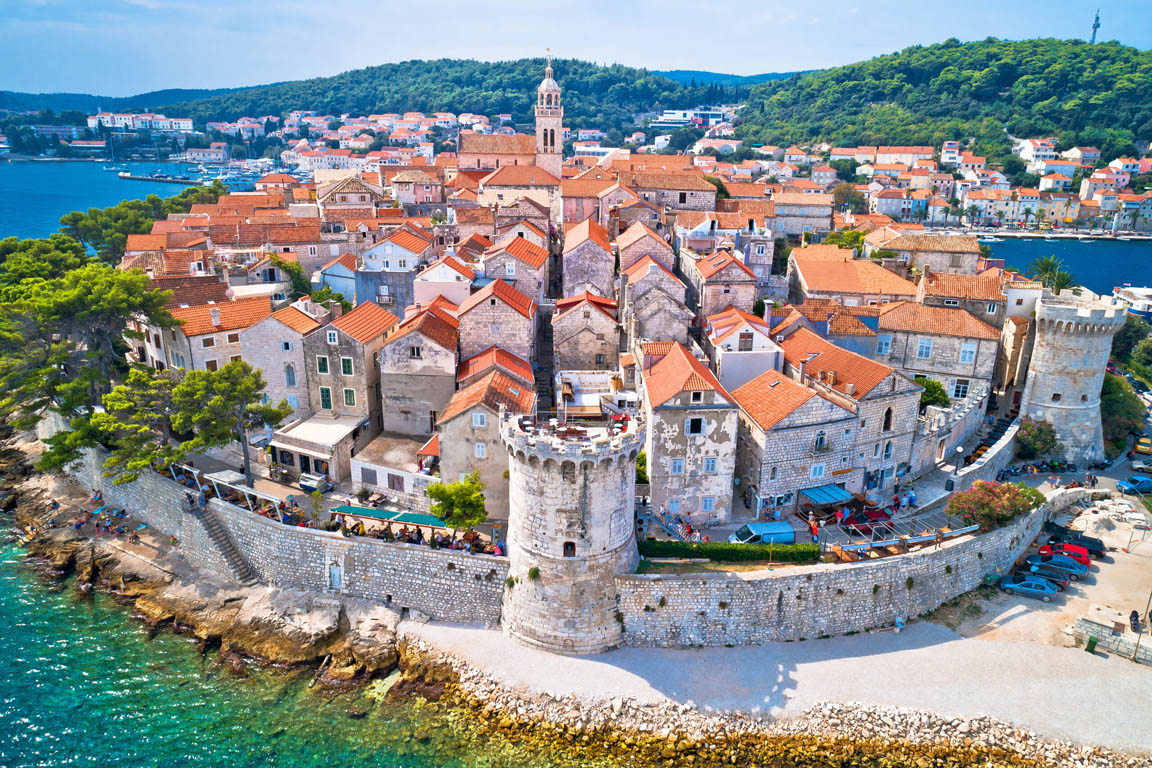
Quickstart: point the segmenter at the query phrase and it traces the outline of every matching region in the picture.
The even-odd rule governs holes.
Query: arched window
[[[891,459],[892,455],[892,441],[887,441],[884,446],[883,457],[886,460]]]
[[[826,433],[823,431],[819,431],[815,438],[814,445],[814,449],[819,452],[826,450],[827,445],[826,438]]]
[[[296,375],[293,366],[289,364],[285,368],[285,384],[289,387],[296,387]]]
[[[885,410],[882,431],[891,431],[892,427],[893,409],[890,407]]]

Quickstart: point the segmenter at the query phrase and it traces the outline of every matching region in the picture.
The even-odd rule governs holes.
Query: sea
[[[178,193],[183,187],[173,184],[119,179],[116,173],[102,170],[103,162],[12,162],[0,162],[0,239],[13,235],[21,238],[44,237],[58,230],[60,217],[74,210],[111,206],[124,199],[140,198],[153,193],[166,197]],[[1152,285],[1152,241],[1083,242],[1005,239],[1005,242],[992,244],[993,257],[1005,259],[1007,266],[1026,271],[1035,258],[1056,255],[1080,283],[1097,293],[1110,293],[1114,287],[1128,283],[1138,286]],[[172,174],[186,167],[146,162],[124,164],[135,173],[150,173],[160,168]]]

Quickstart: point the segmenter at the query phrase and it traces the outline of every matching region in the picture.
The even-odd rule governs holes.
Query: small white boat
[[[995,243],[1004,242],[1004,239],[991,236],[986,237],[978,238],[978,243]]]
[[[1121,236],[1116,238],[1117,240],[1124,241],[1130,241],[1133,239],[1130,237],[1125,236]]]

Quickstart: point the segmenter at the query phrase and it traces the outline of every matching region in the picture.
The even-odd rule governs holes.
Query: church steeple
[[[544,77],[537,89],[537,103],[535,108],[536,128],[536,165],[543,168],[560,179],[562,160],[561,149],[563,141],[562,131],[563,111],[560,88],[555,80],[549,50]]]

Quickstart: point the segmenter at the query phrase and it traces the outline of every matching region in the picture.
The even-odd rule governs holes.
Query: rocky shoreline
[[[992,718],[955,719],[924,712],[841,702],[821,704],[792,719],[773,719],[740,712],[704,713],[687,703],[641,704],[631,700],[591,701],[507,688],[478,669],[406,632],[398,612],[374,603],[262,586],[244,587],[193,569],[161,537],[145,532],[140,542],[130,543],[123,537],[97,537],[67,524],[44,531],[27,545],[29,561],[49,579],[74,577],[77,590],[104,590],[132,608],[153,629],[183,632],[197,639],[202,652],[216,651],[230,667],[240,672],[251,663],[287,668],[315,668],[312,682],[322,691],[379,690],[388,701],[427,709],[478,746],[492,739],[528,747],[541,763],[629,766],[685,765],[796,766],[1043,766],[1152,768],[1152,758],[1046,739]],[[21,451],[5,444],[0,450],[0,510],[14,513],[19,524],[37,519],[46,511],[48,498],[84,495],[66,479],[30,473]]]

